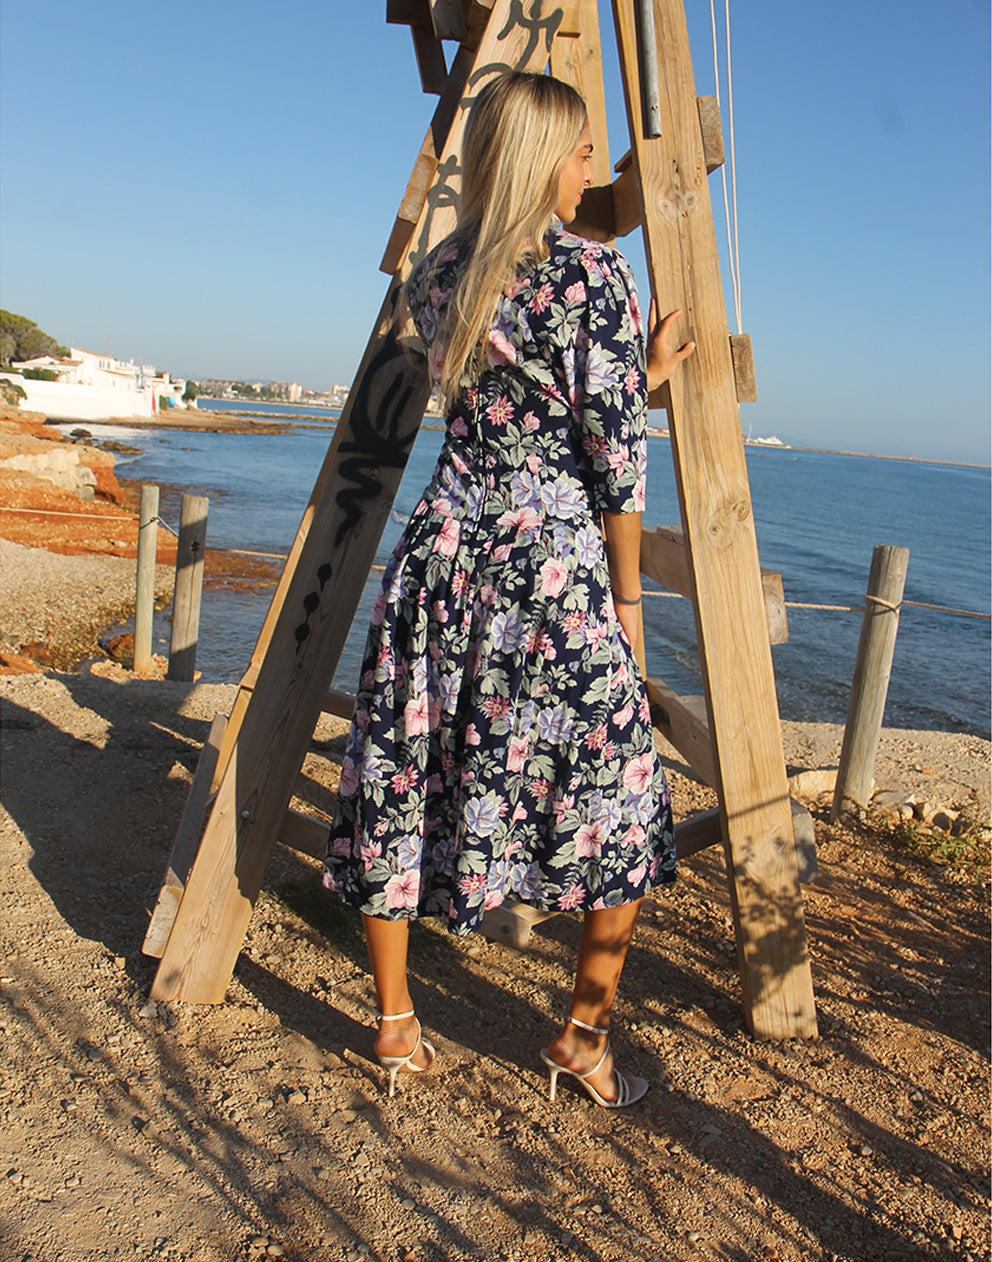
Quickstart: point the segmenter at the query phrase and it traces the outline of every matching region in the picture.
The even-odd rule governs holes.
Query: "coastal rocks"
[[[97,479],[92,468],[81,462],[79,450],[75,446],[46,444],[47,450],[30,450],[0,461],[3,468],[26,472],[54,485],[70,491],[82,499],[94,499]]]

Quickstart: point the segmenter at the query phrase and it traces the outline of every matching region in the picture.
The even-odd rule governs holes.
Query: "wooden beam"
[[[619,237],[625,236],[641,225],[643,216],[640,187],[633,167],[627,165],[610,187],[615,235]]]
[[[218,714],[213,721],[206,741],[202,748],[181,818],[166,871],[142,947],[144,955],[158,958],[162,956],[176,917],[188,875],[196,856],[227,720]]]
[[[350,723],[354,713],[355,703],[355,697],[330,689],[327,693],[322,707],[323,713],[328,713],[348,721]]]
[[[702,96],[697,98],[697,107],[706,171],[708,175],[723,165],[725,160],[721,118],[719,104],[714,96]]]
[[[278,831],[278,840],[282,844],[321,861],[325,859],[331,827],[325,822],[313,818],[293,809],[287,809]]]
[[[660,81],[661,137],[645,141],[638,78],[634,0],[613,0],[629,125],[645,216],[645,243],[652,289],[661,311],[683,310],[673,340],[695,340],[696,352],[672,375],[669,423],[684,532],[690,559],[698,645],[721,809],[724,813],[727,863],[746,1021],[757,1036],[775,1038],[816,1035],[816,1020],[790,807],[759,566],[717,249],[682,0],[652,0],[660,59],[665,69]]]
[[[713,744],[707,718],[704,698],[693,696],[679,696],[662,680],[649,677],[646,681],[652,724],[682,755],[700,778],[712,787],[717,786],[718,777],[714,759]]]
[[[418,224],[389,288],[315,489],[307,536],[284,591],[254,691],[249,695],[237,742],[233,747],[152,990],[152,998],[213,1004],[222,1001],[311,736],[367,578],[369,562],[388,515],[431,389],[423,356],[405,342],[397,311],[399,289],[413,265],[454,227],[458,156],[469,98],[458,105],[438,163],[445,185],[426,202]],[[513,0],[497,0],[484,36],[464,78],[476,92],[490,75],[510,66],[542,71],[561,13],[545,0],[535,0],[526,16]]]
[[[757,398],[753,353],[750,337],[746,334],[735,334],[730,337],[736,396],[738,403],[755,402]]]
[[[447,68],[442,44],[435,34],[432,27],[415,25],[411,29],[417,63],[423,91],[428,94],[442,95],[447,78]]]
[[[438,40],[452,40],[460,43],[465,37],[467,28],[465,10],[460,0],[429,0],[429,9],[434,32]]]
[[[693,594],[692,576],[682,528],[675,526],[641,530],[640,570],[647,577],[669,589],[692,600]],[[760,568],[760,572],[765,612],[770,644],[786,643],[788,639],[788,624],[782,579],[779,573]]]

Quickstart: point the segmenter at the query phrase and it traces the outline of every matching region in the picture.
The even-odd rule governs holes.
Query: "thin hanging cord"
[[[725,162],[721,167],[721,173],[728,247],[728,259],[732,285],[734,309],[738,332],[742,333],[741,299],[737,205],[733,102],[731,62],[729,0],[725,0],[729,131],[729,144],[732,188],[733,194],[733,227],[731,227],[731,215]],[[720,104],[720,79],[718,59],[718,47],[714,0],[710,0],[715,92],[718,109]]]

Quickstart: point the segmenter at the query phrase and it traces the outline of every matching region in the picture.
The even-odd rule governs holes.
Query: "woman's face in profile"
[[[563,224],[570,224],[575,218],[580,200],[585,189],[591,185],[592,181],[591,161],[593,146],[589,124],[587,120],[580,135],[577,146],[567,160],[560,175],[556,213]]]

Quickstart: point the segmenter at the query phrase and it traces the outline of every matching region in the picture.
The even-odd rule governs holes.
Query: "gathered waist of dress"
[[[589,491],[574,460],[569,458],[570,453],[558,453],[558,459],[549,461],[532,453],[518,465],[509,463],[490,452],[460,449],[444,444],[431,480],[421,499],[426,509],[473,520],[486,516],[517,512],[562,520],[588,518],[593,511]]]

